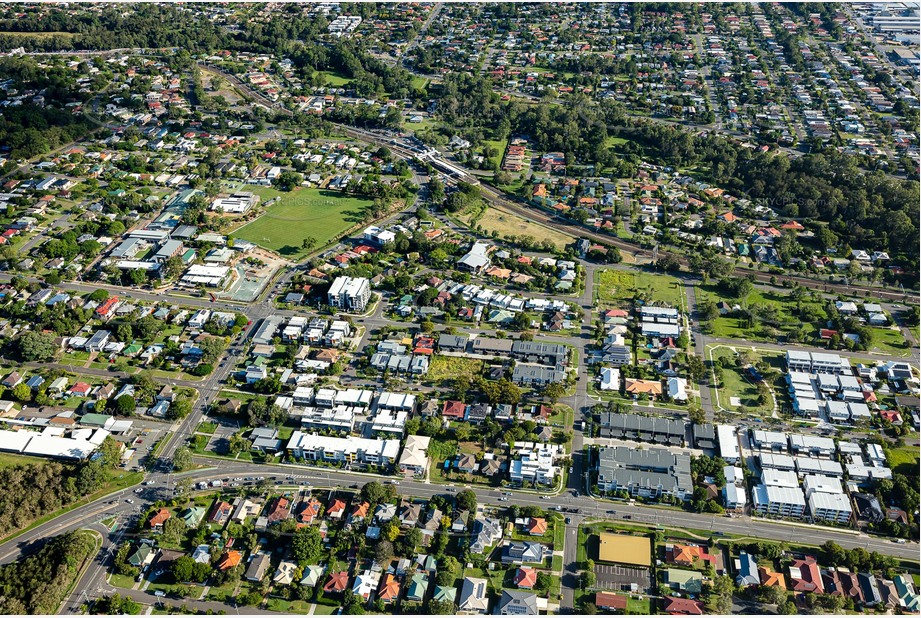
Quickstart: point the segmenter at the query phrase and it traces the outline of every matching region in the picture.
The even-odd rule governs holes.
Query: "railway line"
[[[568,222],[537,208],[526,207],[506,197],[504,193],[492,186],[481,181],[458,165],[445,163],[430,157],[429,162],[442,171],[460,172],[460,179],[470,180],[479,185],[481,193],[495,208],[569,233],[573,235],[616,247],[639,257],[653,259],[653,250],[646,249],[635,243],[605,234],[600,234],[580,225]],[[852,296],[867,296],[887,301],[920,304],[917,295],[901,291],[897,292],[877,288],[819,281],[811,278],[795,275],[766,273],[750,267],[735,266],[733,271],[736,276],[753,278],[756,282],[770,284],[786,281],[805,287]],[[421,159],[419,152],[399,143],[395,140],[372,131],[336,124],[337,128],[349,136],[388,147],[394,153],[406,159]],[[245,93],[268,107],[286,115],[294,115],[291,111],[254,90],[234,76],[213,65],[199,63],[203,68],[220,73]],[[677,254],[680,265],[688,267],[688,259]]]

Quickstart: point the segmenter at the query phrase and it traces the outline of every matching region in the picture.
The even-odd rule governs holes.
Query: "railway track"
[[[619,238],[597,233],[582,226],[564,221],[554,215],[550,215],[537,208],[525,207],[509,199],[495,187],[480,181],[479,185],[481,192],[495,208],[569,233],[578,238],[582,237],[615,247],[639,257],[652,259],[653,251]],[[921,302],[915,293],[896,292],[870,287],[848,286],[837,283],[823,282],[798,275],[765,273],[752,268],[736,266],[733,271],[736,276],[751,277],[757,282],[770,284],[786,281],[796,283],[804,287],[816,289],[821,287],[823,291],[844,294],[851,296],[868,296],[894,302],[917,304]],[[404,158],[418,158],[418,153],[371,132],[344,125],[337,124],[338,128],[348,135],[362,140],[374,142],[387,147],[396,154]],[[218,72],[229,79],[235,86],[266,106],[287,115],[294,115],[291,111],[254,90],[235,76],[213,65],[201,64],[205,69]],[[687,268],[689,262],[678,254],[679,263]]]

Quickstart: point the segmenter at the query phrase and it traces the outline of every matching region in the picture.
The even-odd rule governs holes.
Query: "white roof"
[[[33,432],[25,431],[16,431],[0,430],[0,451],[9,452],[22,453],[31,438],[37,434]]]
[[[820,509],[846,512],[851,512],[852,510],[850,502],[847,496],[842,493],[826,493],[816,491],[810,495],[809,500],[810,510],[814,513]]]
[[[758,485],[753,488],[753,499],[755,504],[785,504],[802,506],[804,507],[806,503],[805,498],[802,492],[798,487],[795,488],[763,485]]]
[[[725,502],[739,505],[743,505],[747,503],[747,498],[744,487],[740,487],[729,482],[724,488],[726,500]]]
[[[807,495],[813,492],[830,493],[843,493],[843,488],[840,480],[833,477],[823,475],[809,474],[804,477],[803,483],[805,491]]]
[[[795,462],[794,458],[788,455],[782,454],[763,453],[759,455],[762,468],[795,469]]]
[[[799,487],[799,482],[796,473],[791,471],[771,468],[764,468],[761,475],[763,484],[770,486],[787,487]]]
[[[727,425],[716,425],[717,437],[720,449],[720,453],[723,458],[737,458],[741,455],[739,453],[738,440],[736,434],[736,427]]]
[[[86,458],[96,449],[96,445],[86,440],[75,439],[41,434],[33,437],[25,448],[24,453],[30,455],[44,456],[65,459],[72,459],[81,460]]]

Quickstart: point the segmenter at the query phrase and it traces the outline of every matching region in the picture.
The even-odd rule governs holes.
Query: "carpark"
[[[632,585],[636,586],[638,592],[651,593],[653,584],[650,571],[647,567],[628,566],[615,564],[596,564],[594,571],[596,576],[596,587],[601,590],[616,591],[632,590]]]

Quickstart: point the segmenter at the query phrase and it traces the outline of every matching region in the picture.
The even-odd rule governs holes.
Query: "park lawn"
[[[449,356],[435,355],[432,360],[428,373],[426,374],[425,381],[439,384],[450,381],[460,375],[465,375],[472,378],[478,376],[482,373],[483,365],[483,360]]]
[[[603,303],[621,308],[630,308],[635,296],[647,293],[651,302],[662,303],[679,308],[683,306],[683,289],[678,279],[669,275],[660,274],[638,271],[628,271],[608,269],[597,270],[595,277],[595,290],[596,298]]]
[[[282,198],[269,206],[258,218],[234,231],[232,236],[248,240],[288,258],[298,258],[308,254],[302,247],[303,240],[311,236],[317,241],[311,252],[321,248],[337,238],[344,232],[362,221],[364,208],[372,201],[329,190],[299,188],[286,194],[267,187],[261,187],[253,190],[265,201],[274,197]]]
[[[908,356],[910,352],[908,345],[903,336],[900,330],[887,328],[875,327],[871,327],[872,335],[872,346],[869,351],[872,352],[878,352],[894,356]]]
[[[426,78],[416,76],[411,79],[411,88],[423,90],[428,86],[429,80]]]
[[[724,300],[731,305],[738,304],[744,308],[750,308],[757,305],[773,306],[777,313],[778,329],[787,330],[804,326],[802,318],[794,314],[798,303],[782,291],[769,291],[756,288],[745,297],[740,299],[726,298],[714,283],[697,285],[697,301],[702,304],[707,301],[715,303]],[[740,320],[730,317],[719,317],[711,322],[713,330],[711,334],[716,337],[739,338],[753,340],[774,340],[760,333],[761,328],[757,325],[753,328],[743,326]],[[799,302],[805,307],[820,315],[824,315],[824,306],[822,301],[806,297]],[[807,332],[812,330],[807,328]]]
[[[905,446],[888,450],[888,462],[893,472],[911,476],[917,476],[919,464],[919,453],[916,447]]]
[[[318,73],[322,75],[325,77],[327,85],[333,87],[340,87],[351,83],[352,79],[345,76],[337,72],[331,71],[319,71]],[[316,76],[317,72],[314,72],[312,76]]]
[[[723,384],[719,391],[719,404],[725,409],[737,411],[742,407],[748,408],[760,414],[770,415],[772,411],[770,400],[764,406],[759,406],[757,402],[759,393],[756,385],[748,380],[743,374],[743,370],[732,365],[723,369]],[[719,347],[714,350],[712,354],[713,359],[724,358],[734,359],[733,351],[724,347]],[[740,399],[740,405],[733,405],[729,402],[731,397]],[[707,361],[711,354],[707,351]]]
[[[466,218],[465,222],[469,225],[476,224],[489,233],[495,232],[501,237],[528,235],[538,241],[549,240],[558,249],[563,249],[574,242],[574,237],[525,219],[517,215],[487,208],[480,216],[474,219]]]

